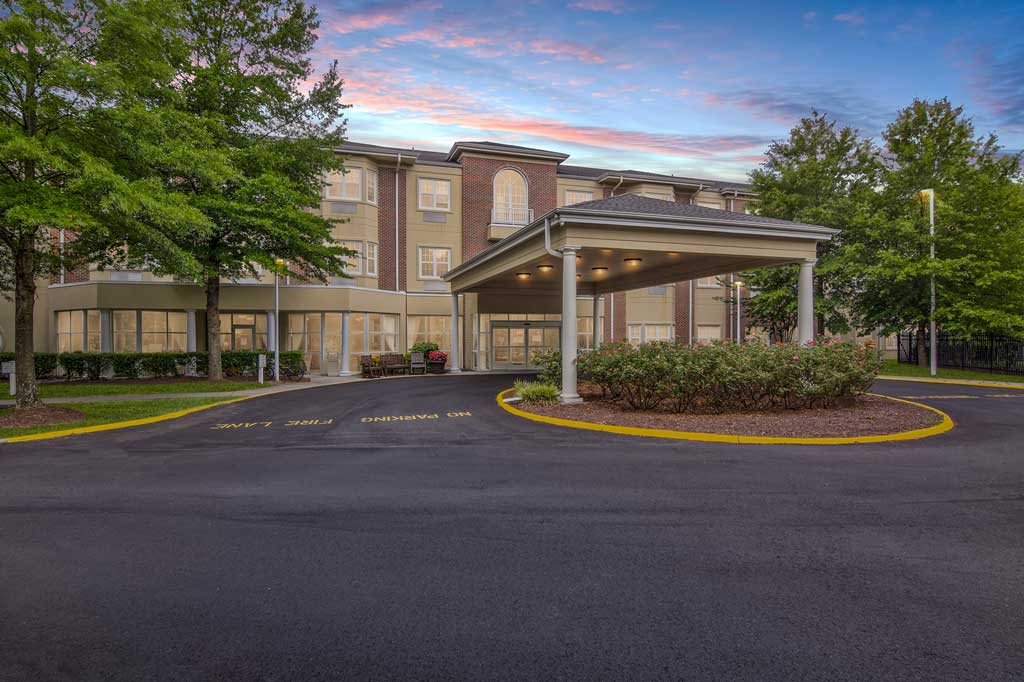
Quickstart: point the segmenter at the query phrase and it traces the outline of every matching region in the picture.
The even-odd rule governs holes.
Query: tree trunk
[[[19,252],[15,254],[15,341],[16,382],[17,386],[16,405],[18,409],[37,407],[40,403],[35,375],[34,350],[34,308],[36,288],[34,246],[30,244],[26,247],[22,244]]]
[[[218,275],[207,277],[205,288],[206,294],[206,319],[208,366],[208,380],[213,381],[220,381],[223,377],[221,355],[219,300],[220,292],[220,279]]]
[[[929,366],[929,354],[926,347],[927,331],[927,327],[925,323],[920,323],[917,328],[917,364],[922,367],[926,367]]]

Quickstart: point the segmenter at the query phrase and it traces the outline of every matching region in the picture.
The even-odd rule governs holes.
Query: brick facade
[[[622,291],[611,294],[605,294],[604,303],[603,340],[608,341],[622,341],[628,339],[627,330],[627,315],[626,308],[627,292]],[[614,310],[614,329],[612,326]]]
[[[379,197],[378,208],[378,288],[385,290],[405,290],[407,265],[407,241],[406,237],[407,223],[407,181],[406,170],[382,167],[378,171],[379,175],[378,188]],[[399,260],[398,265],[399,273],[398,282],[395,282],[395,185],[396,171],[398,178],[398,247]]]
[[[557,207],[556,168],[554,164],[533,163],[516,160],[503,160],[463,155],[461,161],[463,168],[462,216],[463,226],[462,243],[464,261],[488,248],[491,244],[487,237],[493,203],[493,180],[496,173],[504,168],[511,168],[519,171],[527,178],[528,204],[537,218]]]
[[[675,283],[674,300],[674,312],[675,338],[682,341],[687,342],[691,338],[692,324],[692,320],[690,314],[690,281],[684,281]]]

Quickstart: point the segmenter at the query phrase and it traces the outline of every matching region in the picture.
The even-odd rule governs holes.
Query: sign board
[[[267,362],[267,358],[266,354],[258,354],[258,383],[263,385],[264,381],[264,373]]]
[[[5,374],[15,374],[15,361],[5,361],[0,364],[0,373]]]

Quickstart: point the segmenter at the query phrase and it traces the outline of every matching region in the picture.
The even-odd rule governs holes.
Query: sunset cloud
[[[833,17],[834,21],[847,24],[853,26],[858,26],[865,23],[865,18],[861,10],[857,9],[837,14]]]
[[[388,26],[401,25],[408,23],[410,16],[417,12],[436,10],[441,8],[441,3],[431,0],[421,0],[416,2],[384,1],[369,3],[350,10],[338,10],[325,12],[329,15],[334,14],[337,18],[330,19],[327,24],[331,31],[342,34],[375,29]]]
[[[623,3],[617,0],[579,0],[569,4],[568,7],[572,9],[582,10],[596,12],[602,12],[616,14],[621,14],[625,11],[625,7]]]
[[[596,64],[604,63],[608,59],[595,48],[584,44],[561,40],[540,39],[531,41],[527,44],[530,51],[536,54],[554,55],[559,58],[574,59],[584,62]]]

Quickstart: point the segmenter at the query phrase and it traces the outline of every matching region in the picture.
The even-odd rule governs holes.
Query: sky
[[[314,62],[320,69],[335,59],[346,82],[344,98],[348,105],[348,140],[447,151],[455,140],[485,140],[551,149],[570,154],[568,164],[739,180],[760,162],[770,141],[784,138],[797,120],[816,109],[875,138],[900,109],[916,98],[948,98],[973,118],[979,134],[995,132],[1008,150],[1024,149],[1024,2],[876,3],[872,2],[792,3],[723,1],[674,3],[586,0],[467,3],[454,0],[371,1],[316,0],[321,20]]]

